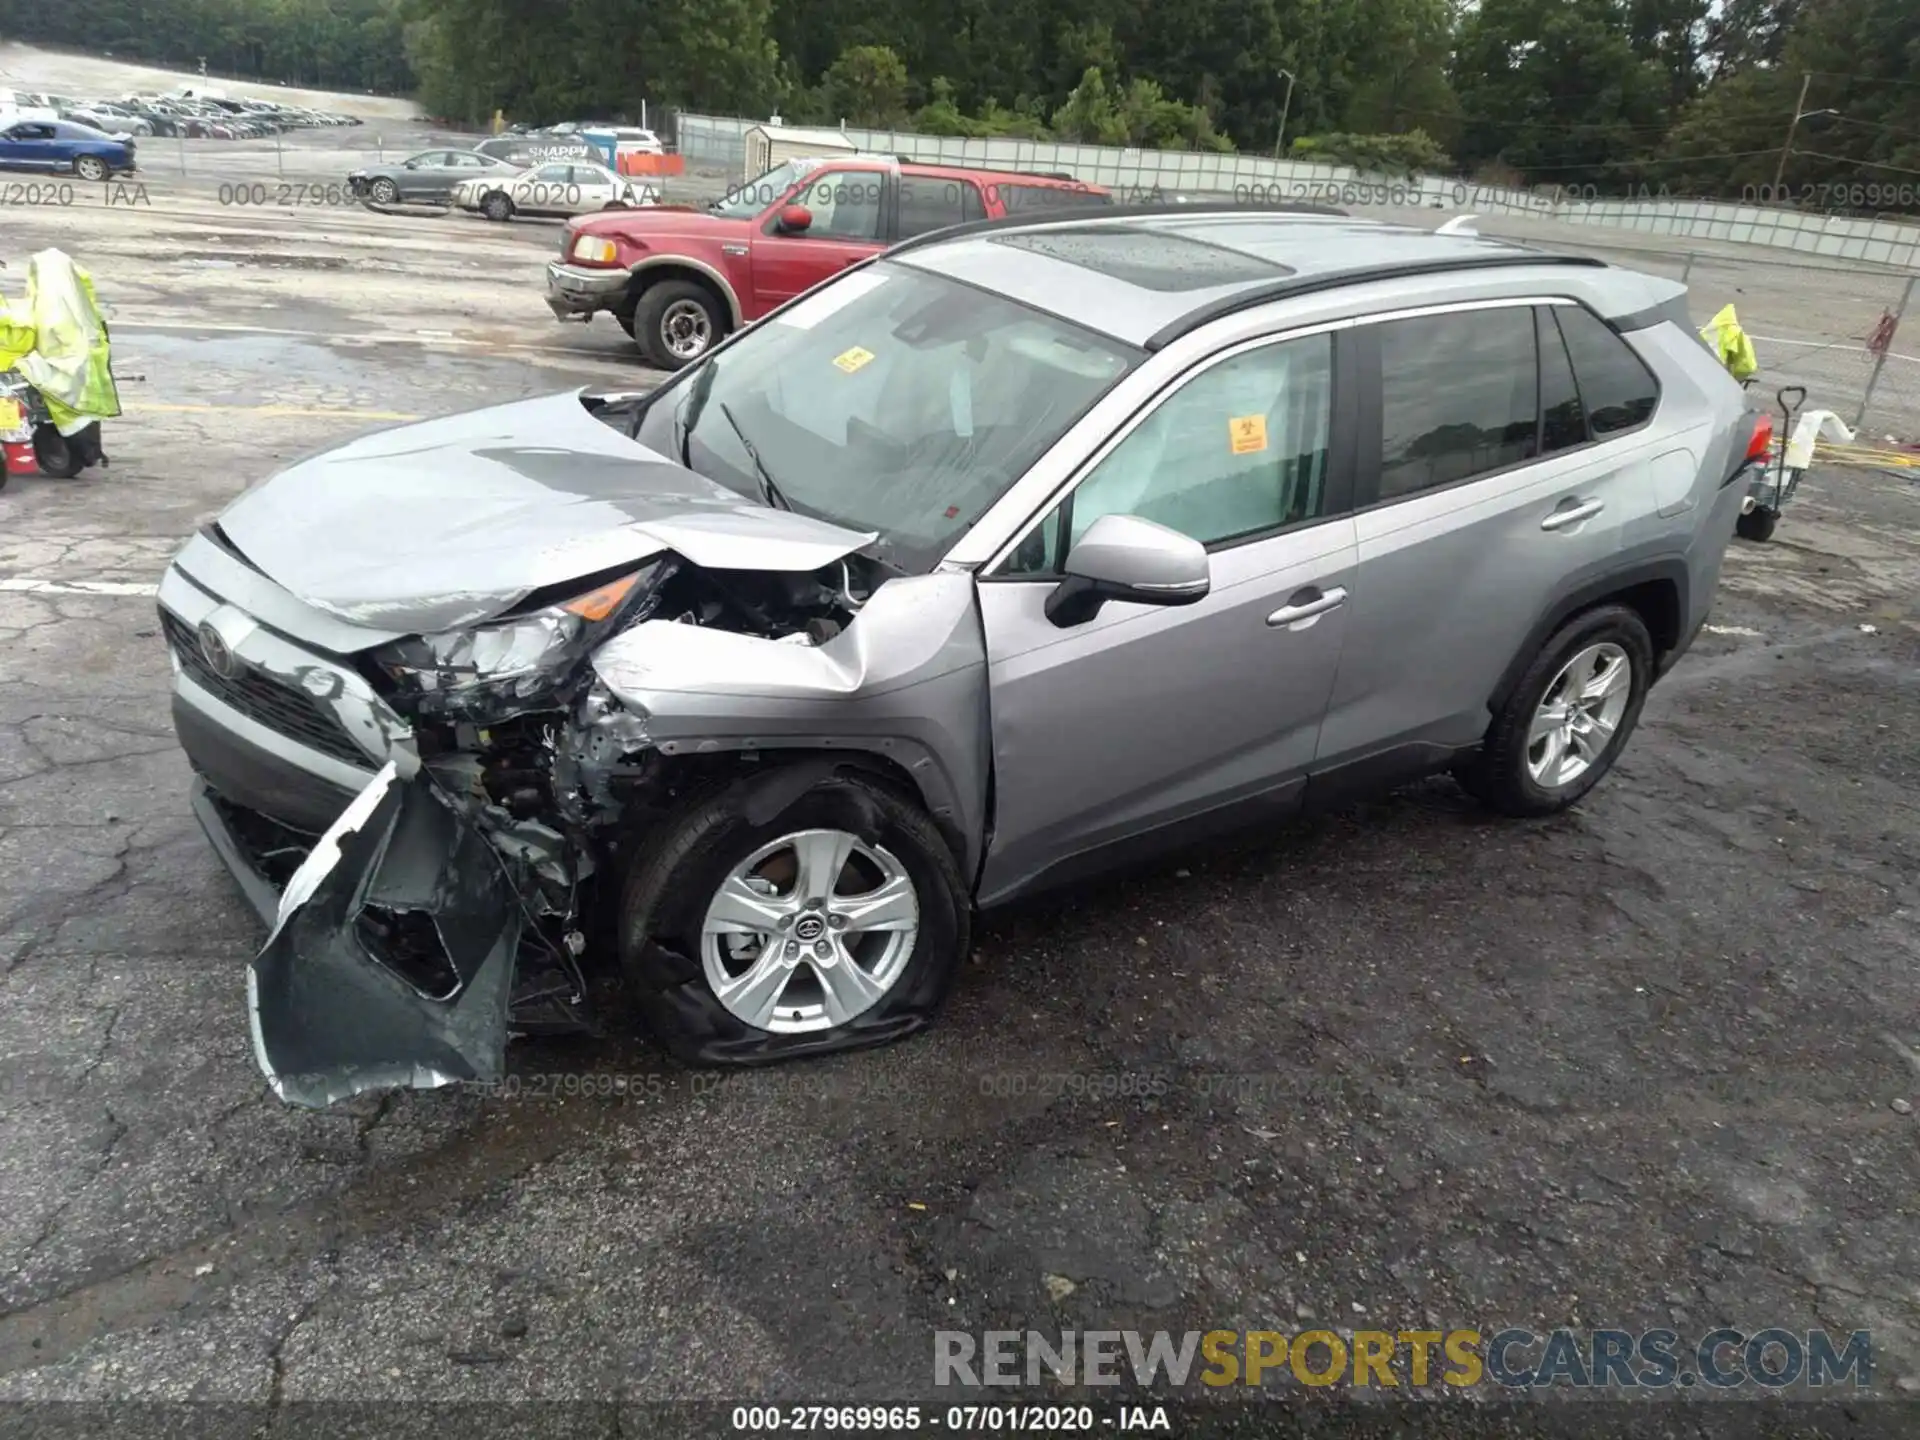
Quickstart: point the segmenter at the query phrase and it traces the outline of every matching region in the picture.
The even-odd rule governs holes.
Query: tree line
[[[1150,147],[1275,152],[1599,193],[1748,194],[1782,192],[1819,208],[1920,210],[1920,5],[1908,0],[1107,0],[557,0],[23,0],[0,0],[0,34],[293,83],[416,94],[430,113],[451,120],[636,119],[642,97],[654,116],[672,108],[955,134],[1028,136]]]

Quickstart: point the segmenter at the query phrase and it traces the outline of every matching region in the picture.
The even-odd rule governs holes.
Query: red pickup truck
[[[612,311],[651,365],[674,371],[702,357],[718,340],[841,270],[903,239],[971,220],[1113,205],[1110,192],[1063,177],[918,164],[873,157],[790,160],[704,208],[656,206],[610,212],[571,222],[562,236],[560,258],[547,266],[547,303],[558,319],[587,319],[600,310]]]

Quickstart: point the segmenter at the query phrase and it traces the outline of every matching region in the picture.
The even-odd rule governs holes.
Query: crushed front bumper
[[[631,276],[626,271],[585,268],[554,261],[547,264],[547,304],[559,320],[588,317],[599,311],[614,309],[627,292]]]
[[[404,781],[389,763],[319,839],[280,895],[274,929],[247,973],[249,1020],[257,1061],[278,1095],[290,1104],[319,1109],[369,1090],[498,1081],[503,1075],[516,961],[525,911],[515,883],[485,835],[423,776]]]

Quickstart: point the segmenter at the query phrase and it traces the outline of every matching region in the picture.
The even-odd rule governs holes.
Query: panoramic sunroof
[[[1161,231],[1113,226],[1090,226],[1085,228],[1057,229],[993,237],[992,242],[1072,264],[1142,288],[1163,292],[1195,291],[1281,278],[1296,273],[1285,265],[1187,237]]]

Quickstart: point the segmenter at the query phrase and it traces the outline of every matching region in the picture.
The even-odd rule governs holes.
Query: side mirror
[[[788,205],[781,210],[777,222],[778,229],[786,233],[803,233],[811,227],[812,215],[808,208],[798,205]]]
[[[1192,604],[1204,598],[1210,591],[1210,563],[1204,546],[1190,537],[1135,515],[1113,514],[1099,518],[1069,553],[1063,566],[1066,576],[1046,601],[1045,613],[1050,622],[1065,629],[1092,620],[1108,600],[1160,606]]]

